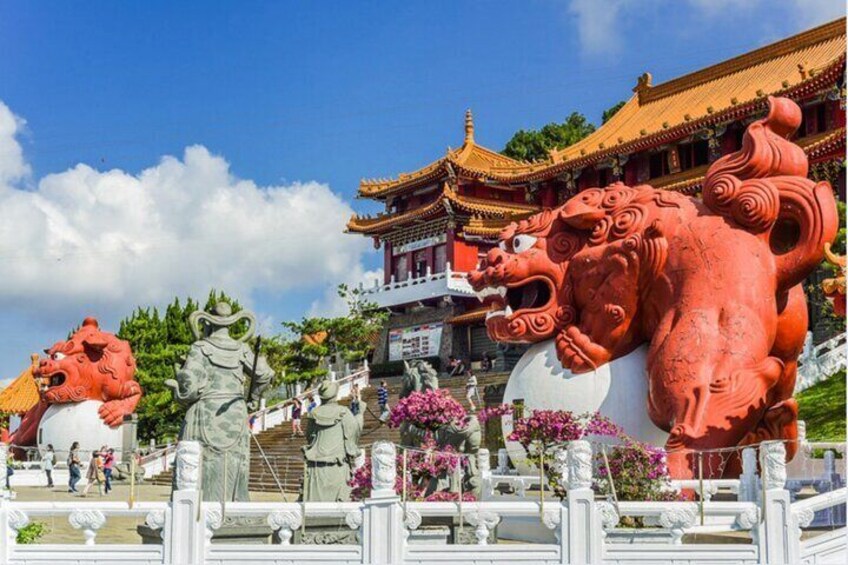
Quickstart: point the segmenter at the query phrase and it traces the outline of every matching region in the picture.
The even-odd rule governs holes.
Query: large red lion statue
[[[609,187],[584,190],[559,207],[507,226],[479,269],[468,276],[472,287],[491,306],[486,325],[492,340],[531,343],[555,338],[557,355],[563,366],[575,373],[588,372],[647,343],[648,415],[655,425],[670,433],[667,446],[672,477],[691,478],[696,467],[692,450],[739,446],[771,439],[796,439],[797,406],[793,396],[798,356],[802,350],[808,323],[802,280],[822,261],[824,244],[833,240],[838,226],[837,208],[830,184],[808,180],[808,161],[803,151],[787,139],[802,121],[799,106],[785,98],[770,98],[768,117],[749,125],[740,150],[715,161],[706,173],[702,199],[643,186],[629,187],[617,182]],[[738,460],[725,467],[717,455],[703,467],[716,475],[738,473]],[[787,454],[792,458],[797,445],[787,441]]]
[[[122,422],[124,416],[133,413],[143,392],[134,378],[136,366],[129,344],[113,335],[100,330],[97,320],[90,317],[84,320],[82,326],[66,341],[59,341],[46,351],[47,358],[41,360],[33,372],[33,376],[39,384],[41,400],[23,416],[20,426],[10,438],[11,443],[18,446],[34,445],[39,424],[44,413],[51,404],[73,403],[88,400],[99,400],[104,402],[99,409],[99,415],[103,422],[111,427],[118,427]]]

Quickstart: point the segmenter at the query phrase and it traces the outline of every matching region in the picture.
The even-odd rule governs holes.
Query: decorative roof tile
[[[32,355],[31,365],[6,387],[0,393],[0,413],[11,414],[23,414],[40,402],[40,396],[36,382],[33,376],[33,370],[37,364],[38,359],[38,355]]]

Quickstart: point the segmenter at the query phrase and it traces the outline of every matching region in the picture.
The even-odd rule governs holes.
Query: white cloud
[[[802,27],[811,27],[822,24],[840,17],[846,17],[846,5],[845,0],[793,0],[791,4],[794,8],[795,15]]]
[[[717,25],[716,20],[723,18],[737,18],[761,14],[759,25],[767,42],[776,41],[789,34],[782,33],[775,35],[771,22],[776,18],[797,26],[796,33],[846,15],[846,0],[789,0],[777,3],[765,0],[685,0],[696,15],[713,20],[703,25]],[[568,12],[576,21],[576,28],[582,54],[592,56],[612,56],[624,49],[627,33],[621,28],[644,10],[648,0],[638,2],[634,0],[569,0]],[[670,5],[678,0],[654,0],[659,5]]]
[[[336,286],[326,289],[323,295],[320,299],[313,302],[308,313],[309,316],[321,316],[325,317],[344,316],[348,314],[348,308],[346,302],[338,294]],[[383,284],[384,272],[382,268],[367,271],[363,270],[361,266],[357,266],[343,279],[338,282],[347,284],[349,288],[356,288],[361,283],[365,289],[372,288],[375,280],[379,281],[379,284]]]
[[[35,180],[28,190],[20,185],[30,172],[17,137],[23,123],[0,101],[0,211],[0,306],[19,306],[47,315],[84,309],[126,312],[136,304],[162,304],[177,295],[205,296],[210,287],[222,289],[248,303],[253,291],[281,292],[294,288],[332,287],[361,268],[359,261],[369,245],[365,239],[341,233],[353,209],[327,186],[312,181],[265,187],[233,176],[225,159],[198,145],[185,148],[182,158],[166,156],[157,164],[135,175],[121,170],[100,171],[84,164]]]
[[[569,6],[569,13],[576,19],[577,31],[582,51],[588,55],[594,55],[615,54],[621,47],[621,34],[617,32],[617,21],[622,8],[629,3],[628,0],[610,0],[606,1],[592,0],[572,0]]]

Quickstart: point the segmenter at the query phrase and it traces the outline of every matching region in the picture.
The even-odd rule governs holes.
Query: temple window
[[[446,271],[447,253],[447,249],[446,244],[441,244],[434,247],[435,255],[434,253],[435,264],[434,273],[440,273]]]
[[[680,160],[680,164],[681,170],[686,170],[709,163],[709,145],[707,140],[698,140],[694,142],[679,145],[678,149]]]
[[[402,282],[406,280],[408,275],[408,268],[406,255],[400,255],[395,258],[395,263],[394,274],[396,282]]]
[[[802,111],[802,121],[797,134],[796,138],[802,138],[808,135],[813,135],[827,131],[827,105],[824,103],[818,103],[804,107]]]
[[[426,250],[417,250],[413,255],[414,273],[416,278],[422,277],[426,274],[427,268],[427,263]]]
[[[650,155],[649,160],[649,173],[651,179],[661,177],[669,174],[670,172],[666,151],[660,151]]]
[[[599,169],[597,172],[598,183],[597,186],[601,188],[606,187],[609,183],[608,184],[609,169]]]

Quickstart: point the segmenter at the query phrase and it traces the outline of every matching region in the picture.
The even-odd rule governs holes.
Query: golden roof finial
[[[465,142],[466,144],[474,142],[474,128],[473,117],[471,109],[467,109],[465,115]]]
[[[637,77],[637,83],[633,90],[636,94],[646,91],[652,87],[652,75],[648,71]]]

